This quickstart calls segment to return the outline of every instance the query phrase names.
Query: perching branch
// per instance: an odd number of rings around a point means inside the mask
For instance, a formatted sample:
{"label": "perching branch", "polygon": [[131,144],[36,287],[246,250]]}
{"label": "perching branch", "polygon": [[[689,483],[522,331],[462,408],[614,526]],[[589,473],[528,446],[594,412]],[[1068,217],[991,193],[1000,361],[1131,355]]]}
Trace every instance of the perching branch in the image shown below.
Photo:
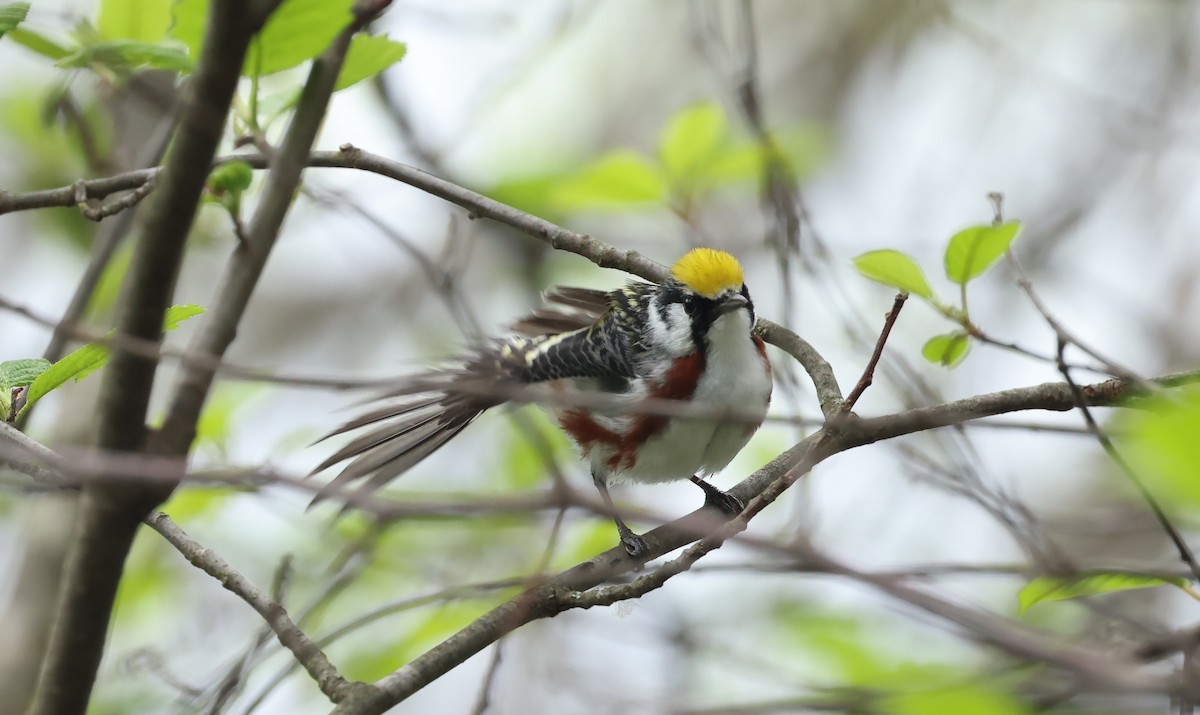
{"label": "perching branch", "polygon": [[[463,207],[472,218],[486,218],[511,227],[547,243],[553,248],[577,254],[604,268],[613,268],[657,282],[667,277],[667,268],[633,251],[624,251],[592,237],[572,231],[405,164],[344,144],[338,152],[319,151],[309,154],[307,166],[314,168],[353,168],[388,177]],[[823,414],[828,418],[841,405],[842,393],[830,365],[807,341],[786,328],[760,317],[755,330],[768,342],[783,349],[799,361],[814,382]],[[76,189],[73,185],[65,188],[17,194],[0,192],[0,213],[56,206],[72,206]],[[133,189],[152,179],[160,169],[149,169],[84,182],[91,197],[102,197],[112,192]],[[222,156],[214,164],[240,160],[259,170],[268,167],[268,159],[260,154]]]}
{"label": "perching branch", "polygon": [[[711,512],[703,508],[644,534],[650,560],[704,538],[665,566],[626,585],[590,591],[601,584],[632,571],[636,565],[619,546],[571,568],[490,611],[416,659],[339,704],[336,715],[365,715],[383,712],[407,698],[503,636],[529,622],[555,615],[565,609],[602,605],[653,590],[744,527],[745,519],[763,508],[822,461],[835,454],[879,441],[987,416],[1026,409],[1071,410],[1076,406],[1070,387],[1063,383],[1046,383],[880,417],[849,420],[811,435],[728,491],[748,505],[742,516],[714,532]],[[1102,657],[1097,663],[1079,652],[1055,647],[1049,641],[1025,631],[1008,631],[985,619],[982,613],[891,581],[862,579],[976,634],[980,639],[1020,656],[1038,653],[1067,669],[1077,668],[1090,680],[1118,670]],[[1109,405],[1141,389],[1133,382],[1113,380],[1081,388],[1085,399],[1094,405]],[[1123,681],[1132,688],[1162,685],[1143,673],[1128,672]],[[1200,375],[1165,377],[1158,385],[1200,380]]]}

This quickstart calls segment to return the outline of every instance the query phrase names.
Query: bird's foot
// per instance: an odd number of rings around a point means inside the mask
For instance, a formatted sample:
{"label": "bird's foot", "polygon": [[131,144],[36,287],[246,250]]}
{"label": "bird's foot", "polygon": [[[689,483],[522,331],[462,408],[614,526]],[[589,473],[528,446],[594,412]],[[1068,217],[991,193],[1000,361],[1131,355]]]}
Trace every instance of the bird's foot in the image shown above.
{"label": "bird's foot", "polygon": [[618,530],[621,543],[631,558],[641,560],[649,553],[649,546],[643,537],[635,533],[627,527],[618,526]]}
{"label": "bird's foot", "polygon": [[690,480],[705,492],[705,505],[718,510],[730,517],[736,516],[744,510],[745,506],[743,502],[735,496],[716,487],[697,477],[693,476]]}

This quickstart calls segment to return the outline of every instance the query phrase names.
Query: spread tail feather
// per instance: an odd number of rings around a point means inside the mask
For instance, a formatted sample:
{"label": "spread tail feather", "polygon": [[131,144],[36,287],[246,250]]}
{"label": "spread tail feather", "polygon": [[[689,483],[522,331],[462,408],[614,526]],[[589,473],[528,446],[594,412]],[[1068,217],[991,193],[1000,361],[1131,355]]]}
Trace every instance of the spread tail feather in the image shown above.
{"label": "spread tail feather", "polygon": [[449,441],[486,410],[506,401],[502,387],[514,382],[493,351],[483,351],[453,368],[414,376],[379,397],[384,402],[317,440],[369,428],[326,459],[313,470],[312,475],[342,462],[348,462],[338,475],[318,492],[310,506],[341,492],[354,483],[366,479],[353,492],[355,496],[369,495],[401,475]]}

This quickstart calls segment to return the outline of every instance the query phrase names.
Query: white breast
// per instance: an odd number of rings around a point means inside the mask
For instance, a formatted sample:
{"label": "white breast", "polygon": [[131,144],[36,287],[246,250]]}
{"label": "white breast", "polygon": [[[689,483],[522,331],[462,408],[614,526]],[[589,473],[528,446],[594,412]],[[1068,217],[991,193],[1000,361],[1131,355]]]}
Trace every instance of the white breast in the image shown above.
{"label": "white breast", "polygon": [[[633,467],[609,476],[611,481],[631,480],[645,482],[657,482],[684,479],[696,474],[715,474],[725,467],[749,440],[767,413],[772,387],[768,366],[750,336],[749,312],[737,310],[718,318],[709,331],[709,343],[704,372],[693,395],[693,403],[720,409],[728,409],[756,417],[756,422],[672,418],[668,426],[648,441]],[[598,454],[592,453],[593,468],[608,474]]]}

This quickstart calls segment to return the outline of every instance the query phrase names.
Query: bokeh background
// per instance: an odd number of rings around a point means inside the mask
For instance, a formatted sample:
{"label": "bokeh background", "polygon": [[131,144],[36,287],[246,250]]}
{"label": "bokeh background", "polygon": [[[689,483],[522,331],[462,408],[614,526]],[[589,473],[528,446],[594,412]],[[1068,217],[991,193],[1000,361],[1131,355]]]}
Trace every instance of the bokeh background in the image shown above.
{"label": "bokeh background", "polygon": [[[955,296],[941,269],[942,248],[956,230],[993,219],[988,192],[1003,192],[1005,215],[1025,225],[1013,249],[1048,306],[1071,331],[1119,363],[1148,376],[1195,366],[1200,358],[1197,198],[1200,64],[1196,2],[1159,0],[945,1],[811,0],[398,2],[374,27],[408,44],[408,55],[380,78],[337,94],[317,148],[350,144],[403,161],[665,263],[695,244],[722,247],[742,258],[759,313],[792,327],[826,355],[847,390],[863,367],[893,293],[856,275],[850,259],[873,248],[898,248],[918,259],[941,294]],[[755,550],[732,544],[635,604],[565,614],[508,636],[488,687],[495,649],[485,650],[395,711],[471,713],[486,690],[488,713],[714,713],[758,703],[760,712],[804,712],[805,698],[874,690],[941,689],[985,712],[1021,712],[1002,662],[943,623],[844,579],[779,569]],[[930,589],[1015,616],[1022,566],[1063,555],[1080,564],[1176,566],[1152,517],[1088,437],[1047,427],[1079,428],[1079,416],[1035,413],[864,448],[830,459],[751,525],[751,535],[811,546],[862,570],[928,571]],[[627,278],[480,220],[414,189],[363,172],[311,169],[229,358],[232,363],[280,375],[383,379],[444,357],[531,307],[549,284],[614,287]],[[410,660],[507,595],[544,557],[555,514],[374,523],[359,514],[336,521],[334,506],[309,510],[304,490],[184,488],[164,510],[263,587],[291,560],[285,602],[320,637],[384,608],[392,612],[336,639],[328,651],[347,676],[372,680]],[[250,610],[147,532],[131,558],[94,707],[96,713],[155,712],[320,713],[329,707],[273,640]],[[149,76],[124,87],[58,69],[20,47],[0,40],[0,190],[24,192],[149,164],[171,110],[173,83]],[[20,475],[0,478],[0,703],[28,698],[71,516],[70,496],[33,492]],[[349,417],[365,394],[226,378],[220,382],[193,460],[197,468],[264,467],[304,475],[331,449],[311,442]],[[392,488],[396,499],[479,498],[545,489],[550,468],[586,487],[586,470],[545,419],[528,409],[488,416]],[[747,80],[796,180],[800,231],[788,241],[755,166],[735,165],[705,185],[657,199],[596,169],[614,161],[655,165],[668,127],[694,111],[716,119],[726,148],[754,144],[744,91]],[[857,410],[870,415],[1059,378],[1055,365],[981,345],[953,372],[922,360],[920,345],[951,325],[927,306],[910,300],[890,341],[884,367]],[[0,216],[1,295],[53,320],[65,310],[94,245],[119,219],[91,224],[70,208]],[[1184,619],[1187,597],[1159,589],[1111,597],[1103,614],[1078,603],[1042,604],[1021,616],[1083,642],[1162,630]],[[771,352],[780,379],[772,414],[810,421],[768,425],[717,482],[728,487],[796,441],[820,414],[808,378],[780,352]],[[1052,355],[1055,338],[1003,265],[972,286],[971,315],[989,334]],[[209,207],[198,222],[175,303],[211,304],[215,280],[235,243],[227,216]],[[52,446],[85,443],[93,428],[95,378],[53,394],[27,429]],[[613,545],[611,526],[597,516],[568,512],[549,563],[563,568]],[[623,488],[617,498],[672,519],[700,504],[690,484]],[[51,331],[21,316],[0,311],[0,360],[42,354]],[[40,0],[27,25],[60,37],[96,14],[92,1]],[[120,282],[121,249],[87,319],[105,329]],[[1149,697],[1124,702],[1075,701],[1077,709],[1160,713],[1166,703]],[[283,94],[304,80],[299,71],[270,77],[269,89]],[[173,369],[169,363],[155,389],[165,396]],[[168,343],[182,346],[191,332],[186,324]]]}

